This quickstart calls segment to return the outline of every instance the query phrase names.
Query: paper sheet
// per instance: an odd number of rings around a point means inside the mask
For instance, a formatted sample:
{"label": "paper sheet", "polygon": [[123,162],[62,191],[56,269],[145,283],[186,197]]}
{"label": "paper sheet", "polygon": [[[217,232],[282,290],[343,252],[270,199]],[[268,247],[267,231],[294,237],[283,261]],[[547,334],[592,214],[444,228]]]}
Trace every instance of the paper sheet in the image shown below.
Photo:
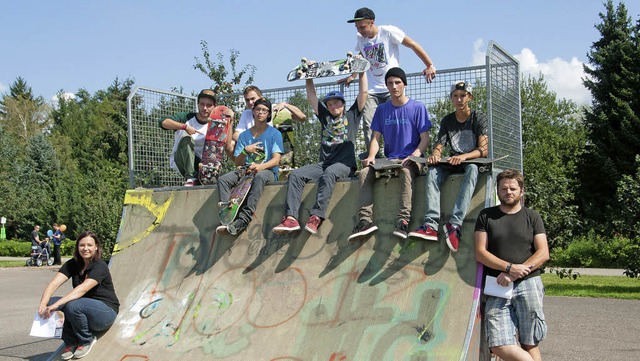
{"label": "paper sheet", "polygon": [[37,312],[33,321],[32,327],[30,333],[31,336],[53,338],[61,338],[62,331],[64,322],[64,314],[60,311],[56,311],[47,319],[40,317]]}

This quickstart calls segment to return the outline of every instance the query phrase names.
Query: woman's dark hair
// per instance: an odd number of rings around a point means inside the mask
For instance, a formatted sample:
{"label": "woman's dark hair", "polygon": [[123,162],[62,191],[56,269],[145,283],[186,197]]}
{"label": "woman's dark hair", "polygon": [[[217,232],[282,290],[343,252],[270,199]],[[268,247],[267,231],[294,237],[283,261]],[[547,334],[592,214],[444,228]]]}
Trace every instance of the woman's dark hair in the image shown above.
{"label": "woman's dark hair", "polygon": [[77,262],[82,262],[82,258],[79,252],[79,244],[81,240],[87,237],[91,237],[95,242],[97,248],[93,258],[94,261],[99,261],[101,258],[101,242],[97,235],[92,231],[85,231],[79,235],[76,239],[76,243],[74,252],[73,257]]}

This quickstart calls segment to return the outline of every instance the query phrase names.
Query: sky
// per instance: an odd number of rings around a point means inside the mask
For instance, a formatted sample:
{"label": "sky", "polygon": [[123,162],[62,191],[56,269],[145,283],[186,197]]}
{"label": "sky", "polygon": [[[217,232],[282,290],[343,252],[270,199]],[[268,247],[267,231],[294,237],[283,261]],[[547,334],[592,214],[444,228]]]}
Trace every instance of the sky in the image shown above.
{"label": "sky", "polygon": [[[338,59],[354,48],[356,33],[354,25],[347,22],[358,8],[366,6],[376,11],[376,25],[396,25],[426,50],[438,69],[448,69],[483,64],[488,41],[494,41],[520,61],[521,71],[525,76],[542,74],[551,90],[560,97],[588,105],[591,95],[582,85],[583,65],[592,44],[601,37],[594,25],[601,22],[599,13],[606,11],[602,0],[542,0],[532,1],[482,0],[435,1],[431,0],[356,1],[248,0],[167,1],[163,0],[63,1],[0,1],[0,94],[4,94],[17,77],[24,78],[37,96],[53,100],[58,92],[74,93],[82,88],[92,93],[110,86],[116,79],[133,79],[136,85],[162,90],[181,88],[189,94],[212,86],[212,81],[194,67],[195,58],[203,59],[200,41],[207,41],[213,60],[219,51],[227,59],[231,48],[239,51],[238,70],[247,63],[257,67],[254,83],[263,89],[301,85],[302,82],[287,83],[286,76],[302,56],[316,60]],[[408,73],[419,72],[425,67],[410,49],[402,48],[400,59],[401,67]],[[633,21],[640,17],[640,0],[626,0],[625,5]]]}

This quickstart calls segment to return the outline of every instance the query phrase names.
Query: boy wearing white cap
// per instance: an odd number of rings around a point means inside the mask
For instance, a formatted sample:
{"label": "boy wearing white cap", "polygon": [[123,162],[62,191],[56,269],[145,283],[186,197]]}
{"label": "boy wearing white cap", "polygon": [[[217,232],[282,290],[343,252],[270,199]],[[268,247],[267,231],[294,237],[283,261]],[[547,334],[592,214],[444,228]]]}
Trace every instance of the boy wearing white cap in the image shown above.
{"label": "boy wearing white cap", "polygon": [[[438,240],[438,226],[440,215],[440,187],[447,176],[453,172],[464,172],[464,178],[451,217],[445,225],[446,241],[452,252],[457,252],[461,231],[461,227],[477,182],[478,168],[476,164],[462,164],[463,161],[487,156],[488,152],[487,119],[485,115],[479,111],[470,109],[469,102],[473,100],[472,87],[467,81],[458,81],[451,85],[450,98],[455,108],[455,112],[449,114],[442,119],[435,146],[428,160],[429,167],[427,174],[427,208],[424,220],[424,224],[415,231],[409,233],[409,237],[419,238],[434,241]],[[450,148],[450,155],[447,159],[448,164],[439,165],[445,145]]]}

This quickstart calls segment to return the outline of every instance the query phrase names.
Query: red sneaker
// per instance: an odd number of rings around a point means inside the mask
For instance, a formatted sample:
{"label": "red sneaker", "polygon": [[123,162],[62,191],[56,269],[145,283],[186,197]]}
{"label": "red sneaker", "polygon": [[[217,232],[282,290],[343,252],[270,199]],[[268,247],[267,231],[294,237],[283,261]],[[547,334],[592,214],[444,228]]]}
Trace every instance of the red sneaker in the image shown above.
{"label": "red sneaker", "polygon": [[424,240],[437,241],[438,239],[438,234],[436,230],[432,227],[426,224],[420,226],[417,230],[413,231],[408,234],[409,237],[419,238]]}
{"label": "red sneaker", "polygon": [[454,226],[448,223],[447,223],[445,227],[446,227],[446,241],[448,246],[452,252],[456,252],[458,249],[459,241],[461,237],[461,227],[459,226]]}
{"label": "red sneaker", "polygon": [[279,234],[283,234],[295,231],[300,229],[300,226],[298,221],[294,218],[289,216],[285,216],[280,224],[273,228],[273,233]]}
{"label": "red sneaker", "polygon": [[316,215],[312,215],[309,219],[305,227],[306,230],[312,234],[316,234],[318,229],[322,222],[322,219]]}

